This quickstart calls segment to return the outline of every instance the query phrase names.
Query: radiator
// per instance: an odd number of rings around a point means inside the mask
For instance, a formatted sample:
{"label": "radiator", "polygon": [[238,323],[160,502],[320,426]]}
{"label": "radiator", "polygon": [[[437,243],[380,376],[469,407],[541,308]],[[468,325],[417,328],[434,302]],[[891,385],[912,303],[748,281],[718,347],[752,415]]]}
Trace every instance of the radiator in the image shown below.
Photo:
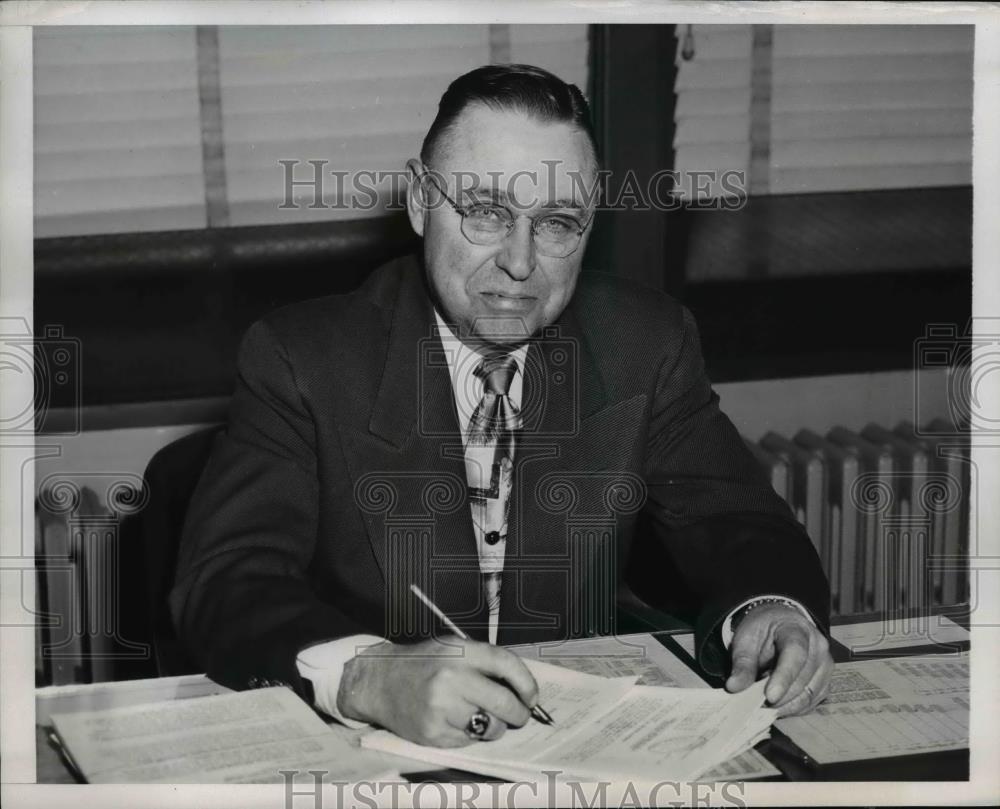
{"label": "radiator", "polygon": [[[57,685],[115,680],[122,666],[146,669],[150,656],[149,645],[126,638],[121,630],[127,622],[125,611],[137,609],[137,604],[122,603],[123,577],[145,579],[143,570],[121,569],[120,523],[123,512],[111,509],[89,486],[81,486],[67,476],[59,478],[54,485],[41,487],[36,503],[36,684]],[[141,496],[116,486],[104,498],[118,505],[129,500],[142,505]]]}
{"label": "radiator", "polygon": [[858,432],[837,426],[824,436],[805,428],[789,438],[771,431],[757,442],[744,439],[773,486],[805,528],[816,549],[831,586],[831,613],[904,612],[967,602],[970,470],[968,436],[941,419],[917,428],[903,421],[893,429],[870,423]]}

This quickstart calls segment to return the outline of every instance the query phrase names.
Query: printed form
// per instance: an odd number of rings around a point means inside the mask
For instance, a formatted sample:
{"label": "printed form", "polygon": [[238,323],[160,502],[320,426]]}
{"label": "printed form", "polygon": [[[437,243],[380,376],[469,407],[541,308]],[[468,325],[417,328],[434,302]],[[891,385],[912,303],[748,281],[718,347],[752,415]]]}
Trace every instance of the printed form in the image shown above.
{"label": "printed form", "polygon": [[570,640],[554,644],[529,644],[507,648],[522,657],[540,661],[603,677],[637,677],[639,684],[691,688],[709,688],[708,683],[650,634],[642,634],[600,637]]}
{"label": "printed form", "polygon": [[[506,647],[520,656],[603,677],[636,677],[639,685],[708,689],[709,685],[694,671],[654,637],[646,632],[626,635],[566,640],[557,644],[529,644]],[[757,779],[781,775],[780,771],[756,750],[750,748],[706,772],[699,780],[707,782]],[[693,658],[693,635],[686,635],[691,641]]]}
{"label": "printed form", "polygon": [[582,781],[607,780],[655,781],[665,779],[688,780],[698,778],[766,736],[777,712],[763,707],[763,681],[735,696],[716,689],[685,689],[634,685],[635,678],[603,678],[526,659],[526,663],[539,684],[539,699],[556,721],[552,727],[531,721],[523,728],[509,730],[500,739],[448,751],[414,744],[382,730],[362,737],[363,747],[513,780],[541,780],[544,772],[557,771],[557,778]]}
{"label": "printed form", "polygon": [[398,780],[397,770],[385,758],[360,749],[325,724],[291,689],[276,687],[243,692],[87,712],[56,714],[51,717],[59,738],[79,771],[92,783],[283,783],[280,770],[324,769],[332,780]]}
{"label": "printed form", "polygon": [[838,664],[833,674],[829,698],[809,715],[779,719],[775,726],[788,736],[815,761],[822,764],[964,748],[968,746],[969,706],[968,656],[964,654],[889,659]]}
{"label": "printed form", "polygon": [[938,616],[921,616],[912,618],[862,622],[831,627],[830,633],[833,638],[855,653],[939,644],[943,645],[969,642],[969,632],[944,615]]}

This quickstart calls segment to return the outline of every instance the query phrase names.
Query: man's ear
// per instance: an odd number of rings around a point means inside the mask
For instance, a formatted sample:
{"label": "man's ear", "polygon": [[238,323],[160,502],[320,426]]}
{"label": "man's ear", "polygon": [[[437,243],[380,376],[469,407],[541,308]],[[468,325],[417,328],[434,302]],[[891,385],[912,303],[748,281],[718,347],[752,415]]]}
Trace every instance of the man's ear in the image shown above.
{"label": "man's ear", "polygon": [[427,213],[424,184],[421,180],[425,170],[421,162],[415,158],[409,160],[406,165],[408,172],[408,185],[406,195],[407,211],[412,228],[419,236],[423,236],[424,231],[425,217]]}

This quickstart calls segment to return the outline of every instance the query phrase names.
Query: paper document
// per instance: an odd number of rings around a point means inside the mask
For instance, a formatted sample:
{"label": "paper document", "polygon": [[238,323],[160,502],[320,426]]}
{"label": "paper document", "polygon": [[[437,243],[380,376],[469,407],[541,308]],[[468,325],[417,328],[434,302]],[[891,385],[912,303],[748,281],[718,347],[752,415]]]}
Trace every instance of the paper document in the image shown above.
{"label": "paper document", "polygon": [[413,744],[383,730],[362,737],[362,745],[369,748],[513,780],[540,780],[544,771],[556,771],[558,778],[569,780],[692,780],[765,738],[777,712],[763,707],[763,681],[735,696],[715,689],[687,689],[634,685],[634,678],[608,679],[526,659],[526,663],[539,684],[540,700],[555,720],[554,727],[531,721],[523,728],[508,730],[499,740],[446,750]]}
{"label": "paper document", "polygon": [[969,703],[968,698],[968,656],[936,655],[838,664],[834,670],[829,697],[809,715],[780,719],[775,725],[817,762],[826,763],[896,756],[942,750],[962,749],[968,746]]}
{"label": "paper document", "polygon": [[969,632],[945,616],[922,616],[913,618],[866,622],[831,627],[831,636],[853,652],[861,652],[939,644],[955,644],[969,641]]}
{"label": "paper document", "polygon": [[697,778],[714,766],[736,755],[765,735],[777,712],[762,707],[764,682],[760,682],[735,696],[716,689],[683,689],[637,686],[605,718],[590,721],[577,729],[569,738],[545,753],[546,769],[555,769],[567,762],[583,767],[586,773],[611,780],[626,777],[642,780]]}
{"label": "paper document", "polygon": [[868,675],[883,683],[883,687],[895,693],[908,692],[921,695],[944,694],[968,695],[969,689],[969,659],[967,653],[956,655],[938,655],[909,658],[899,658],[882,661],[883,665]]}
{"label": "paper document", "polygon": [[244,692],[86,712],[54,714],[51,719],[62,744],[89,783],[263,783],[284,782],[279,770],[325,769],[328,781],[391,780],[399,778],[380,756],[351,746],[345,737],[334,732],[293,692],[283,686]]}
{"label": "paper document", "polygon": [[530,644],[506,647],[522,657],[540,661],[603,677],[638,677],[638,684],[660,686],[710,688],[704,680],[650,634],[631,634],[570,640],[554,644]]}
{"label": "paper document", "polygon": [[701,776],[697,780],[704,783],[731,781],[740,781],[777,776],[781,776],[781,771],[765,758],[762,754],[751,748],[721,764],[712,768]]}
{"label": "paper document", "polygon": [[[556,645],[544,644],[528,644],[506,648],[521,656],[604,677],[637,676],[637,684],[693,688],[711,688],[705,681],[653,636],[645,633],[615,637],[600,637],[569,640]],[[707,782],[738,781],[778,776],[782,773],[762,755],[755,750],[749,749],[705,773],[699,780]],[[674,639],[689,639],[690,653],[693,658],[693,634],[674,636]]]}
{"label": "paper document", "polygon": [[491,756],[496,759],[505,759],[511,762],[521,762],[539,755],[552,747],[554,739],[560,738],[567,730],[594,722],[607,713],[609,708],[619,703],[635,684],[635,678],[608,679],[580,673],[526,659],[526,663],[539,685],[539,702],[553,718],[554,725],[546,725],[531,719],[523,728],[506,732],[501,738],[489,743]]}

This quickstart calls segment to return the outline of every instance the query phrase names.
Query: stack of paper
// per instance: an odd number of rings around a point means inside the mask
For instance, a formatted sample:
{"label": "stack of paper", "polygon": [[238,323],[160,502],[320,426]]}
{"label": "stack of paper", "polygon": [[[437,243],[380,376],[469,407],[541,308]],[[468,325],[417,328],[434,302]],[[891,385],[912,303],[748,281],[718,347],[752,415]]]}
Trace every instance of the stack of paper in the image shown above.
{"label": "stack of paper", "polygon": [[608,679],[530,660],[525,661],[540,687],[539,701],[556,721],[551,727],[532,720],[522,728],[510,729],[498,740],[473,744],[459,749],[442,749],[412,744],[387,731],[377,731],[361,738],[363,747],[510,780],[539,781],[555,771],[557,779],[591,782],[601,780],[647,782],[667,780],[693,780],[765,738],[777,712],[764,708],[763,681],[735,696],[715,689],[693,689],[635,685],[635,677]]}
{"label": "stack of paper", "polygon": [[830,627],[831,637],[850,650],[853,655],[859,656],[885,650],[921,647],[950,647],[956,651],[970,640],[969,632],[944,615],[922,615],[910,617],[867,621]]}
{"label": "stack of paper", "polygon": [[[709,689],[710,685],[655,638],[646,632],[627,635],[570,639],[551,643],[518,645],[506,647],[520,656],[603,677],[638,677],[637,683],[643,685]],[[780,776],[780,771],[756,750],[751,748],[703,773],[698,780],[708,782],[747,780]],[[687,635],[691,639],[689,656],[694,657],[693,635]]]}
{"label": "stack of paper", "polygon": [[966,748],[968,743],[969,703],[968,658],[965,654],[898,658],[841,664],[835,667],[828,699],[808,715],[781,719],[776,726],[816,762],[823,764]]}
{"label": "stack of paper", "polygon": [[322,769],[329,781],[399,780],[395,770],[384,757],[352,747],[347,738],[328,727],[300,698],[287,688],[277,687],[236,693],[94,711],[52,715],[52,721],[65,752],[89,783],[257,783],[284,782],[280,770],[304,771]]}

